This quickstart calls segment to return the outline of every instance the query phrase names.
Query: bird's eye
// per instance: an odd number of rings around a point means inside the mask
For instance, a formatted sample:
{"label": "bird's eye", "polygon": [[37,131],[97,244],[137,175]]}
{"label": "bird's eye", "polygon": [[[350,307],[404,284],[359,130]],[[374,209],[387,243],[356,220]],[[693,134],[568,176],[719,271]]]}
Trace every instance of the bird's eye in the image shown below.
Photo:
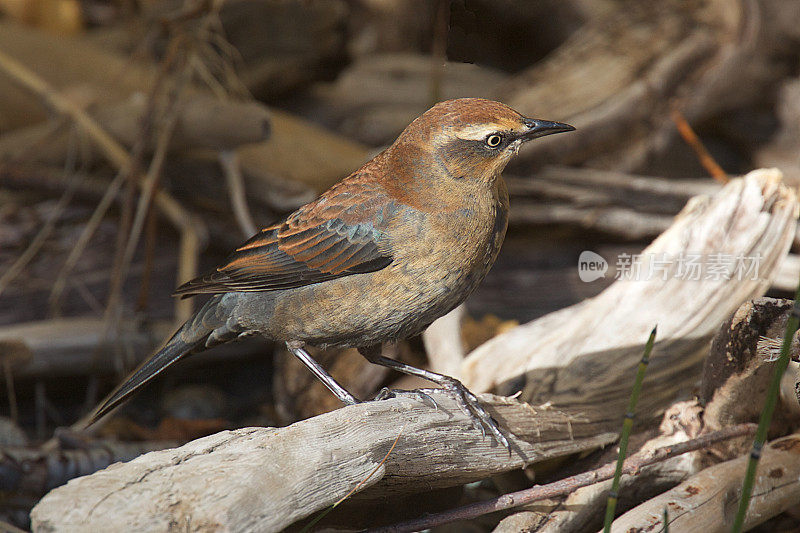
{"label": "bird's eye", "polygon": [[491,134],[486,138],[485,142],[488,147],[492,148],[496,148],[501,144],[502,140],[501,135],[497,134]]}

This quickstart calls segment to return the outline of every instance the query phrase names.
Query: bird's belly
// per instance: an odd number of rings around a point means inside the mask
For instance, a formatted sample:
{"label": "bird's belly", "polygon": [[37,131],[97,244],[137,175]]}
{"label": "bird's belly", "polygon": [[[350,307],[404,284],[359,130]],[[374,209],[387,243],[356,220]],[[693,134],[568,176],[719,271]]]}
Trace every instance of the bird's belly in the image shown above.
{"label": "bird's belly", "polygon": [[422,237],[412,251],[397,255],[389,266],[376,272],[353,275],[303,287],[275,293],[271,309],[249,327],[271,338],[282,341],[297,340],[320,346],[366,346],[408,337],[420,332],[435,319],[445,314],[465,300],[482,281],[495,259],[505,230],[505,220],[498,234],[497,224],[488,224],[480,235],[473,233],[470,239],[454,239],[450,242]]}
{"label": "bird's belly", "polygon": [[433,276],[411,271],[399,273],[390,267],[379,272],[357,275],[296,289],[277,296],[274,309],[264,326],[254,325],[269,337],[279,340],[300,340],[318,346],[367,346],[410,336],[420,332],[431,322],[459,304],[474,287],[455,276]]}

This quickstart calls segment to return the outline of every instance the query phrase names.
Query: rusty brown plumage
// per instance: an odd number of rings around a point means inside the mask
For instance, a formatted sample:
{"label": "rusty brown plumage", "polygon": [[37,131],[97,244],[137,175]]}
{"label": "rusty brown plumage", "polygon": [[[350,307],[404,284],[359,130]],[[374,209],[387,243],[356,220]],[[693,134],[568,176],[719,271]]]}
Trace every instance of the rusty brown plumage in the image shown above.
{"label": "rusty brown plumage", "polygon": [[175,294],[185,297],[200,294],[212,295],[193,318],[104,401],[91,416],[92,422],[103,416],[170,365],[188,354],[243,336],[257,333],[285,344],[345,404],[358,401],[330,377],[303,349],[304,343],[322,346],[356,346],[369,361],[433,381],[458,398],[463,408],[506,446],[507,440],[476,399],[458,380],[381,357],[379,344],[417,334],[433,321],[461,303],[480,283],[496,259],[508,222],[508,195],[500,173],[522,143],[538,137],[574,129],[568,125],[524,117],[502,103],[480,99],[463,99],[441,102],[413,121],[391,146],[315,200],[297,210],[280,223],[265,228],[235,250],[221,267],[176,289]]}
{"label": "rusty brown plumage", "polygon": [[303,286],[349,275],[370,272],[383,268],[391,262],[391,255],[385,250],[381,250],[381,232],[375,222],[382,216],[389,199],[385,191],[357,174],[328,191],[316,200],[302,207],[281,223],[265,228],[234,251],[225,263],[209,274],[188,282],[177,289],[174,293],[185,297],[205,293],[215,294],[236,291],[246,292],[278,290]]}

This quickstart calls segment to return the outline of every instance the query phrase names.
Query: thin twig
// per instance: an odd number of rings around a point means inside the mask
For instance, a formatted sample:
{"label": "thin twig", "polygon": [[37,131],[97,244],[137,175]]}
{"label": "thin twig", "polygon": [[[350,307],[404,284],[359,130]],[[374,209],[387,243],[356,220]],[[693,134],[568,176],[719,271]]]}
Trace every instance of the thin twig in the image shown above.
{"label": "thin twig", "polygon": [[[110,163],[118,170],[118,174],[101,201],[103,208],[99,205],[92,217],[99,216],[90,232],[84,231],[80,239],[88,242],[111,202],[116,196],[122,183],[114,183],[121,177],[127,175],[132,163],[131,157],[126,150],[103,129],[100,125],[81,108],[55,90],[42,78],[0,50],[0,70],[4,71],[19,83],[35,93],[60,113],[67,115],[86,133]],[[154,203],[181,234],[178,281],[185,281],[196,275],[197,257],[190,258],[185,255],[199,253],[200,243],[206,234],[204,224],[189,213],[170,195],[160,189],[155,194],[153,199]],[[176,304],[176,313],[186,315],[186,309],[191,310],[191,300],[185,299]],[[71,267],[78,259],[73,258]]]}
{"label": "thin twig", "polygon": [[[171,92],[170,97],[166,105],[166,114],[159,132],[155,151],[151,160],[149,168],[140,185],[141,191],[133,220],[130,226],[130,232],[126,240],[125,248],[120,258],[119,265],[113,277],[108,300],[108,316],[116,313],[115,309],[120,305],[122,287],[127,278],[143,229],[144,225],[159,178],[177,120],[179,112],[178,100],[188,81],[187,71]],[[154,100],[158,95],[152,94]]]}
{"label": "thin twig", "polygon": [[144,250],[143,267],[140,282],[139,293],[137,297],[136,307],[137,311],[145,311],[148,301],[156,248],[158,232],[158,220],[156,215],[156,211],[151,209],[148,214],[144,232],[145,232]]}
{"label": "thin twig", "polygon": [[67,278],[79,260],[112,203],[116,199],[125,180],[124,174],[120,170],[109,184],[103,196],[100,200],[71,250],[59,272],[53,285],[49,298],[49,306],[52,314],[57,314],[58,303],[66,285]]}
{"label": "thin twig", "polygon": [[[0,277],[0,293],[1,295],[8,285],[28,264],[36,255],[52,232],[58,219],[61,214],[71,201],[78,186],[82,178],[81,174],[75,174],[69,181],[57,204],[51,212],[46,222],[38,232],[25,250],[9,268]],[[68,161],[63,172],[67,174],[70,169],[74,168],[74,161]]]}
{"label": "thin twig", "polygon": [[638,367],[634,384],[629,401],[628,408],[626,412],[620,437],[618,459],[611,489],[608,494],[604,528],[604,533],[610,533],[615,514],[615,510],[618,498],[623,465],[627,452],[628,443],[632,430],[635,411],[649,359],[657,333],[657,325],[652,330],[646,343],[642,357]]}
{"label": "thin twig", "polygon": [[244,181],[236,152],[232,150],[221,150],[218,157],[222,168],[225,175],[230,197],[232,208],[237,222],[246,239],[250,237],[256,233],[257,229],[247,204]]}
{"label": "thin twig", "polygon": [[[438,513],[430,514],[422,518],[412,520],[385,527],[370,529],[368,533],[392,533],[413,532],[457,521],[472,519],[487,514],[528,504],[539,500],[564,496],[579,488],[612,478],[616,469],[616,463],[609,463],[597,469],[579,474],[551,483],[534,487],[481,502]],[[729,439],[753,434],[757,428],[755,424],[748,423],[728,427],[721,430],[708,433],[684,442],[659,448],[650,452],[638,452],[624,462],[623,474],[636,475],[642,468],[686,453],[704,448],[712,444]]]}
{"label": "thin twig", "polygon": [[732,533],[740,533],[743,529],[746,515],[755,482],[756,470],[767,438],[767,434],[779,397],[782,378],[789,364],[792,341],[800,323],[800,284],[799,282],[792,308],[786,326],[783,343],[779,357],[774,367],[772,377],[758,425],[743,482],[741,495],[737,512],[731,529]]}
{"label": "thin twig", "polygon": [[52,106],[58,112],[70,116],[90,137],[109,161],[118,169],[127,169],[130,162],[127,151],[88,115],[84,110],[52,88],[46,81],[14,59],[0,50],[0,68],[18,82],[23,85]]}
{"label": "thin twig", "polygon": [[705,147],[681,112],[675,106],[671,110],[670,115],[684,141],[693,149],[701,164],[715,180],[723,184],[728,183],[730,179],[728,175],[717,163]]}

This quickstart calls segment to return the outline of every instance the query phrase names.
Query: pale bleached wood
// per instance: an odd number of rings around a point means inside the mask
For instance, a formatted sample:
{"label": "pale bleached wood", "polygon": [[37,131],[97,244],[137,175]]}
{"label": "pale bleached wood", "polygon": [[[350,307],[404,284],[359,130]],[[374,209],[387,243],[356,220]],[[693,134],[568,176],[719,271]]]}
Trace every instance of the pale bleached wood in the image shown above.
{"label": "pale bleached wood", "polygon": [[[691,339],[704,339],[710,336],[721,322],[743,302],[766,291],[779,263],[786,254],[794,236],[798,207],[795,193],[782,184],[780,171],[763,168],[731,182],[714,197],[694,197],[676,218],[674,224],[643,251],[642,272],[646,275],[650,259],[664,253],[673,259],[667,266],[665,281],[658,275],[642,280],[619,280],[596,297],[518,327],[489,341],[471,353],[465,361],[462,375],[467,385],[478,391],[486,391],[525,372],[543,372],[549,369],[563,369],[578,359],[623,346],[634,347],[616,363],[616,370],[604,365],[611,373],[600,373],[596,367],[583,380],[597,374],[612,379],[637,363],[641,352],[634,348],[643,344],[654,325],[658,324],[661,349],[655,349],[650,371],[685,366],[696,368],[704,352],[699,345],[691,348]],[[681,253],[760,256],[758,278],[685,280],[675,277],[677,263],[674,259]],[[675,354],[675,344],[679,339],[686,350]],[[633,377],[631,373],[624,391],[619,391],[625,398]],[[549,385],[551,391],[559,391],[558,382]],[[664,350],[672,345],[671,354]]]}
{"label": "pale bleached wood", "polygon": [[[749,454],[712,466],[691,477],[673,489],[632,509],[615,520],[612,527],[613,532],[644,531],[663,531],[663,509],[669,510],[669,531],[706,533],[729,532],[738,506],[739,494]],[[794,434],[774,441],[765,446],[759,465],[752,497],[744,527],[746,531],[786,510],[800,505],[800,434]]]}
{"label": "pale bleached wood", "polygon": [[[721,190],[722,185],[710,179],[670,179],[653,176],[644,176],[606,170],[557,166],[547,166],[531,177],[505,176],[514,205],[510,219],[511,224],[544,225],[562,224],[604,233],[614,237],[632,241],[654,238],[672,226],[674,217],[691,197],[698,195],[713,195]],[[790,253],[782,261],[772,282],[772,288],[794,292],[800,275],[800,257]],[[800,227],[795,233],[793,246],[797,247],[800,242]]]}
{"label": "pale bleached wood", "polygon": [[276,531],[337,501],[375,471],[361,487],[359,497],[374,498],[463,484],[536,462],[608,444],[616,438],[616,433],[602,432],[590,419],[549,409],[532,407],[514,400],[484,395],[492,414],[511,434],[511,453],[473,426],[451,397],[436,394],[439,409],[407,397],[350,406],[282,428],[249,428],[219,433],[190,443],[180,448],[149,453],[128,463],[117,464],[90,476],[76,479],[48,494],[32,511],[33,531],[105,531],[118,530],[163,531],[176,524],[185,524],[195,530]]}
{"label": "pale bleached wood", "polygon": [[[579,488],[560,501],[553,504],[546,518],[522,511],[518,517],[505,519],[495,528],[494,533],[516,533],[520,531],[535,531],[539,533],[580,533],[590,529],[602,520],[607,499],[613,480],[609,479]],[[696,450],[644,467],[635,475],[622,475],[620,482],[620,506],[632,501],[636,503],[674,486],[703,468],[704,450]],[[658,435],[646,441],[636,450],[629,450],[629,457],[635,454],[649,454],[659,449],[688,441],[697,437],[703,428],[702,409],[696,401],[677,402],[668,409],[663,418]]]}
{"label": "pale bleached wood", "polygon": [[423,341],[431,370],[458,378],[463,361],[466,354],[462,343],[461,330],[461,322],[465,313],[465,308],[462,304],[432,323],[422,335]]}

